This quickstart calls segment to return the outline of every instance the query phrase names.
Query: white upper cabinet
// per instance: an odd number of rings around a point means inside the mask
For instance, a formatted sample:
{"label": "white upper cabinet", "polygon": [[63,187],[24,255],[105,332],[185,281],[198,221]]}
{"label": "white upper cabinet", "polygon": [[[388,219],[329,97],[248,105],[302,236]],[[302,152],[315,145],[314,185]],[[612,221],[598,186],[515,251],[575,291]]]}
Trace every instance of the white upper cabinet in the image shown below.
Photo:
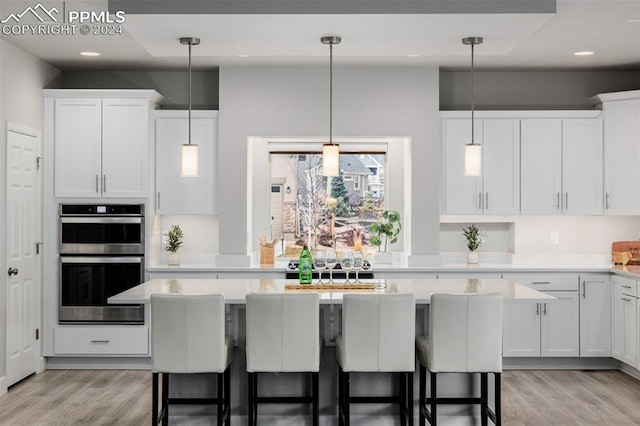
{"label": "white upper cabinet", "polygon": [[640,90],[603,94],[590,99],[602,107],[604,116],[604,213],[614,215],[640,215]]}
{"label": "white upper cabinet", "polygon": [[524,119],[521,123],[521,214],[561,214],[562,170],[562,119]]}
{"label": "white upper cabinet", "polygon": [[199,157],[198,169],[200,174],[196,177],[181,177],[181,146],[188,141],[188,126],[187,111],[157,111],[155,115],[156,137],[156,213],[161,214],[214,214],[214,192],[215,176],[214,169],[216,149],[217,119],[217,111],[192,111],[192,143],[198,145]]}
{"label": "white upper cabinet", "polygon": [[517,214],[519,210],[519,155],[519,119],[491,119],[477,120],[474,124],[476,134],[474,140],[482,145],[483,157],[482,177],[464,177],[464,146],[471,142],[471,122],[467,119],[446,119],[443,124],[444,134],[445,175],[444,190],[445,214]]}
{"label": "white upper cabinet", "polygon": [[521,214],[586,214],[593,215],[602,214],[602,122],[600,118],[572,119],[533,119],[522,119],[521,146]]}
{"label": "white upper cabinet", "polygon": [[568,214],[580,214],[597,215],[603,213],[603,147],[602,124],[601,119],[564,119],[562,129],[562,159],[563,213]]}
{"label": "white upper cabinet", "polygon": [[148,198],[149,152],[149,128],[150,112],[162,98],[157,92],[150,90],[117,91],[105,90],[45,90],[45,119],[47,129],[52,129],[54,149],[54,197],[119,198]]}

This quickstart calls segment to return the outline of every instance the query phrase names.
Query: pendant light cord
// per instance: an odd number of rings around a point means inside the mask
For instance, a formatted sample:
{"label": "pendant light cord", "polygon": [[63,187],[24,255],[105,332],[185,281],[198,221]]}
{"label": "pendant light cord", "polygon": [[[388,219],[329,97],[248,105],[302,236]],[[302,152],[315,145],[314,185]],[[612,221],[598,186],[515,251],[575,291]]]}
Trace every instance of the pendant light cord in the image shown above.
{"label": "pendant light cord", "polygon": [[192,53],[191,55],[192,44],[190,41],[188,45],[189,47],[189,73],[188,88],[189,94],[188,117],[188,144],[191,145],[191,118],[192,98],[192,87],[191,67],[192,67],[191,63],[191,59]]}
{"label": "pendant light cord", "polygon": [[475,136],[474,127],[474,45],[472,42],[471,47],[471,134],[471,145],[475,145],[474,136]]}
{"label": "pendant light cord", "polygon": [[330,139],[329,141],[331,145],[333,145],[332,134],[332,108],[333,100],[332,102],[333,94],[333,86],[332,82],[333,78],[333,44],[330,44],[330,127]]}

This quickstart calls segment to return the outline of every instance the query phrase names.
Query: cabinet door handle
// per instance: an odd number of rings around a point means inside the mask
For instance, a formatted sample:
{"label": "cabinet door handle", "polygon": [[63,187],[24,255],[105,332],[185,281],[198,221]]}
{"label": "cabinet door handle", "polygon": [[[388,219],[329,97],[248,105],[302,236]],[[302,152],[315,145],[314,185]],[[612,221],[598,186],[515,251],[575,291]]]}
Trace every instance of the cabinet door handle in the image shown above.
{"label": "cabinet door handle", "polygon": [[536,315],[539,316],[540,314],[539,310],[540,308],[540,304],[536,304]]}
{"label": "cabinet door handle", "polygon": [[544,310],[543,312],[545,316],[547,315],[547,311],[546,309],[547,305],[548,304],[544,303]]}
{"label": "cabinet door handle", "polygon": [[485,209],[489,209],[489,195],[487,191],[485,194]]}
{"label": "cabinet door handle", "polygon": [[583,299],[587,298],[586,297],[586,285],[585,281],[582,282],[583,290]]}
{"label": "cabinet door handle", "polygon": [[565,209],[568,209],[568,202],[569,196],[567,191],[565,194]]}
{"label": "cabinet door handle", "polygon": [[91,340],[91,343],[102,344],[110,343],[110,340]]}
{"label": "cabinet door handle", "polygon": [[159,211],[160,207],[160,193],[158,190],[157,195],[157,208]]}
{"label": "cabinet door handle", "polygon": [[478,209],[481,210],[482,210],[482,192],[479,192],[478,203]]}
{"label": "cabinet door handle", "polygon": [[103,179],[102,188],[103,193],[106,193],[106,175],[103,175]]}
{"label": "cabinet door handle", "polygon": [[610,206],[609,201],[609,195],[608,191],[605,195],[605,208],[608,209],[609,209]]}
{"label": "cabinet door handle", "polygon": [[627,286],[623,285],[621,286],[622,288],[631,289],[631,286]]}
{"label": "cabinet door handle", "polygon": [[625,297],[621,298],[622,301],[631,302],[631,299],[627,298],[623,298]]}
{"label": "cabinet door handle", "polygon": [[537,285],[547,285],[552,283],[549,281],[535,281],[533,282],[532,283],[532,284]]}
{"label": "cabinet door handle", "polygon": [[556,209],[559,210],[560,210],[560,192],[557,192],[556,197]]}
{"label": "cabinet door handle", "polygon": [[96,173],[95,178],[95,192],[98,193],[99,193],[99,177]]}

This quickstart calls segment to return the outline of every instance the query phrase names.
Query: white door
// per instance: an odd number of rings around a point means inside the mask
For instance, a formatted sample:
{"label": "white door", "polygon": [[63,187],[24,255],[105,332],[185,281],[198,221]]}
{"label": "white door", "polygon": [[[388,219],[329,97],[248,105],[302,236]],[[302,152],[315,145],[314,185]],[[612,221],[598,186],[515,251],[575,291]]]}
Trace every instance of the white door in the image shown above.
{"label": "white door", "polygon": [[597,275],[581,275],[580,290],[580,357],[611,357],[611,309],[612,305],[611,300],[611,286],[607,276]]}
{"label": "white door", "polygon": [[36,242],[40,234],[39,173],[36,165],[40,144],[40,133],[20,126],[9,124],[7,134],[7,212],[6,233],[7,269],[6,330],[7,336],[6,353],[7,386],[11,385],[36,371],[38,352],[36,345],[36,335],[39,301],[39,260],[36,254]]}
{"label": "white door", "polygon": [[133,99],[102,99],[102,168],[101,185],[103,197],[147,197],[149,150],[149,105],[147,100]]}
{"label": "white door", "polygon": [[602,121],[598,119],[563,119],[563,126],[563,210],[564,214],[580,214],[599,215],[603,213],[603,146]]}
{"label": "white door", "polygon": [[482,172],[483,190],[483,206],[484,214],[520,214],[520,125],[518,119],[484,119],[483,124],[483,168]]}
{"label": "white door", "polygon": [[561,214],[561,207],[562,147],[562,121],[558,119],[524,119],[521,123],[521,181],[520,186],[521,194],[521,214]]}
{"label": "white door", "polygon": [[578,292],[572,291],[554,291],[547,293],[557,298],[557,302],[541,304],[541,356],[546,357],[579,357],[579,307]]}
{"label": "white door", "polygon": [[271,185],[271,239],[281,239],[283,234],[283,200],[282,185]]}
{"label": "white door", "polygon": [[504,311],[503,334],[503,357],[536,357],[540,356],[540,324],[541,304],[535,303],[519,303],[517,304],[504,304]]}

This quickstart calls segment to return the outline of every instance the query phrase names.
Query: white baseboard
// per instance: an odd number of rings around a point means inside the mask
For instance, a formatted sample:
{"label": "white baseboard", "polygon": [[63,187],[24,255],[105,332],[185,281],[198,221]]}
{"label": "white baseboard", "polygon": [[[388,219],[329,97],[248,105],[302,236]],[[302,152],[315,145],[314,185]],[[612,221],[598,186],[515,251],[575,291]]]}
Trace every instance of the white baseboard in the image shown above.
{"label": "white baseboard", "polygon": [[620,365],[619,369],[629,375],[639,380],[640,380],[640,370],[634,368],[623,363],[620,363]]}
{"label": "white baseboard", "polygon": [[7,393],[8,389],[6,382],[6,378],[7,377],[4,376],[0,377],[0,395]]}

